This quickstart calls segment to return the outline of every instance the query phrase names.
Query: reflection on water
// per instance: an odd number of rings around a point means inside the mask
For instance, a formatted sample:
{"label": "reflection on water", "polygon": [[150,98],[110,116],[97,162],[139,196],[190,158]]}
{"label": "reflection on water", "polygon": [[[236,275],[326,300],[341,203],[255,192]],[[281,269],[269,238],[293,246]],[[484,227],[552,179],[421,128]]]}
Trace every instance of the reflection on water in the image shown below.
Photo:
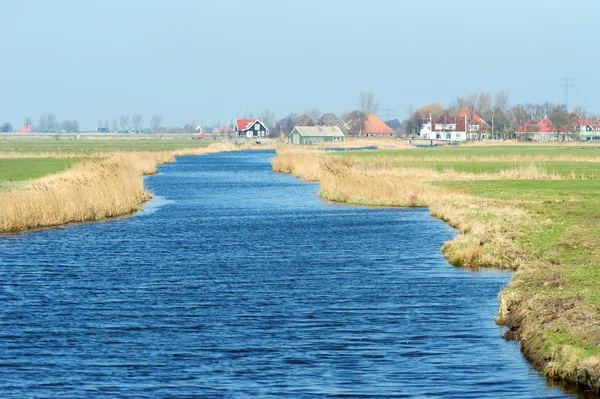
{"label": "reflection on water", "polygon": [[316,197],[317,186],[271,172],[268,151],[179,158],[175,164],[161,166],[161,173],[146,180],[157,196],[135,217],[96,224],[85,224],[0,238],[0,397],[80,397],[84,396],[151,397],[413,397],[498,398],[569,397],[550,387],[526,364],[514,343],[500,340],[501,330],[494,322],[498,292],[511,276],[494,270],[475,273],[449,266],[440,253],[440,246],[455,233],[443,223],[430,217],[427,210],[371,209],[327,203]]}

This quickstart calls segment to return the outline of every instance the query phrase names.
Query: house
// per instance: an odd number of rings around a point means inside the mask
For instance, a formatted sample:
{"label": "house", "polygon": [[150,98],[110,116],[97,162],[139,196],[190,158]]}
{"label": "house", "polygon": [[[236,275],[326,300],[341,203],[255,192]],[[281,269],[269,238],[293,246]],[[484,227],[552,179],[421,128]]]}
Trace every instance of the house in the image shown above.
{"label": "house", "polygon": [[423,139],[453,141],[463,141],[467,140],[467,116],[459,117],[449,117],[439,116],[437,117],[430,117],[428,121],[423,124],[419,136]]}
{"label": "house", "polygon": [[397,133],[382,121],[378,117],[372,113],[371,113],[366,116],[362,122],[362,127],[358,119],[349,121],[344,124],[344,126],[347,131],[349,136],[360,137],[378,137],[393,136]]}
{"label": "house", "polygon": [[475,113],[466,105],[457,115],[458,118],[466,118],[466,140],[474,140],[485,139],[489,137],[490,130],[488,124],[480,117]]}
{"label": "house", "polygon": [[397,133],[393,129],[386,124],[375,115],[371,113],[367,115],[367,116],[363,124],[362,134],[368,137],[372,136],[374,137],[393,136]]}
{"label": "house", "polygon": [[565,132],[558,132],[553,122],[546,117],[545,117],[536,124],[528,120],[523,123],[515,132],[518,139],[522,139],[536,141],[559,141],[559,139],[564,139]]}
{"label": "house", "polygon": [[326,142],[331,142],[344,141],[345,137],[344,134],[339,127],[335,126],[297,126],[288,134],[289,143],[294,144],[308,145]]}
{"label": "house", "polygon": [[30,125],[24,124],[19,130],[18,132],[21,133],[31,133],[32,131],[32,126]]}
{"label": "house", "polygon": [[342,131],[343,132],[345,132],[344,121],[332,113],[325,113],[318,121],[318,125],[321,126],[335,126],[339,127]]}
{"label": "house", "polygon": [[582,120],[579,124],[575,126],[576,133],[579,133],[580,138],[585,141],[593,141],[600,140],[600,121],[595,120],[591,121]]}
{"label": "house", "polygon": [[235,127],[235,132],[238,137],[264,137],[268,135],[269,129],[265,125],[261,119],[236,119],[234,127]]}

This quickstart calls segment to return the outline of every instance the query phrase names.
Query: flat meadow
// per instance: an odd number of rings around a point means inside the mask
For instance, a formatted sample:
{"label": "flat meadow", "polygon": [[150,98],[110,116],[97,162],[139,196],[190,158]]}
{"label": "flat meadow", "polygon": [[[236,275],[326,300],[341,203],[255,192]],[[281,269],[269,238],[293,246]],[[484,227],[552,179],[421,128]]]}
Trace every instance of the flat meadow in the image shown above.
{"label": "flat meadow", "polygon": [[457,229],[458,235],[441,249],[452,265],[474,268],[495,267],[516,270],[510,283],[500,294],[498,322],[510,328],[505,336],[520,340],[524,355],[548,377],[600,388],[600,222],[600,146],[587,144],[549,145],[484,145],[478,144],[445,147],[326,153],[282,149],[272,161],[274,170],[320,182],[319,196],[335,201],[380,206],[429,207],[432,215],[445,221]]}

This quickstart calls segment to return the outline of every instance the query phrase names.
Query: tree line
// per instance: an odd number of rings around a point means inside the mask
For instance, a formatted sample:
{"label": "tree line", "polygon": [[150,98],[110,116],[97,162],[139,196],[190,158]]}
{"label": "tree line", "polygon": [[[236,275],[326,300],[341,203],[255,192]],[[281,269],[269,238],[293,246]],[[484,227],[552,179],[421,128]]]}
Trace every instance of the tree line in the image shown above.
{"label": "tree line", "polygon": [[[422,107],[416,110],[409,109],[409,117],[404,123],[404,133],[410,136],[417,136],[422,128],[423,123],[431,117],[454,117],[466,106],[484,121],[487,125],[492,139],[509,139],[515,137],[515,133],[527,125],[529,133],[534,133],[537,128],[536,124],[544,118],[548,118],[558,132],[574,132],[577,124],[586,119],[598,119],[600,115],[591,113],[582,107],[576,107],[573,111],[568,111],[566,105],[548,102],[540,103],[529,103],[510,105],[508,95],[505,91],[499,91],[493,95],[489,93],[475,93],[462,97],[458,97],[446,108],[436,102]],[[526,135],[522,135],[518,138],[527,139]]]}

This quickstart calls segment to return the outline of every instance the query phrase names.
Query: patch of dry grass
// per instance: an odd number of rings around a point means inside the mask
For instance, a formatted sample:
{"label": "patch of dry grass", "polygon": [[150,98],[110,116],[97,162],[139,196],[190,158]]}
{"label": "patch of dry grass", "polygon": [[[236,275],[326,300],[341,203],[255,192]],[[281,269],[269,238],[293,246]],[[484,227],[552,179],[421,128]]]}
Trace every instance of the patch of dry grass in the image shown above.
{"label": "patch of dry grass", "polygon": [[[152,194],[144,191],[143,176],[155,174],[157,164],[174,163],[174,156],[214,154],[221,152],[275,148],[271,146],[238,145],[227,143],[216,143],[205,147],[159,152],[144,152],[132,151],[88,156],[89,160],[78,163],[75,167],[61,173],[40,178],[21,188],[16,188],[0,195],[0,232],[14,232],[37,228],[62,225],[67,223],[97,220],[129,214],[139,209],[141,204],[151,198]],[[54,158],[57,154],[45,154]]]}
{"label": "patch of dry grass", "polygon": [[77,222],[101,219],[128,214],[137,210],[142,203],[150,198],[151,194],[144,192],[143,176],[156,173],[156,164],[173,162],[175,158],[169,153],[115,153],[104,159],[93,159],[79,163],[67,171],[54,175],[41,178],[24,188],[12,191],[0,196],[2,204],[0,211],[0,232],[14,232],[35,228],[55,226],[71,222]]}

